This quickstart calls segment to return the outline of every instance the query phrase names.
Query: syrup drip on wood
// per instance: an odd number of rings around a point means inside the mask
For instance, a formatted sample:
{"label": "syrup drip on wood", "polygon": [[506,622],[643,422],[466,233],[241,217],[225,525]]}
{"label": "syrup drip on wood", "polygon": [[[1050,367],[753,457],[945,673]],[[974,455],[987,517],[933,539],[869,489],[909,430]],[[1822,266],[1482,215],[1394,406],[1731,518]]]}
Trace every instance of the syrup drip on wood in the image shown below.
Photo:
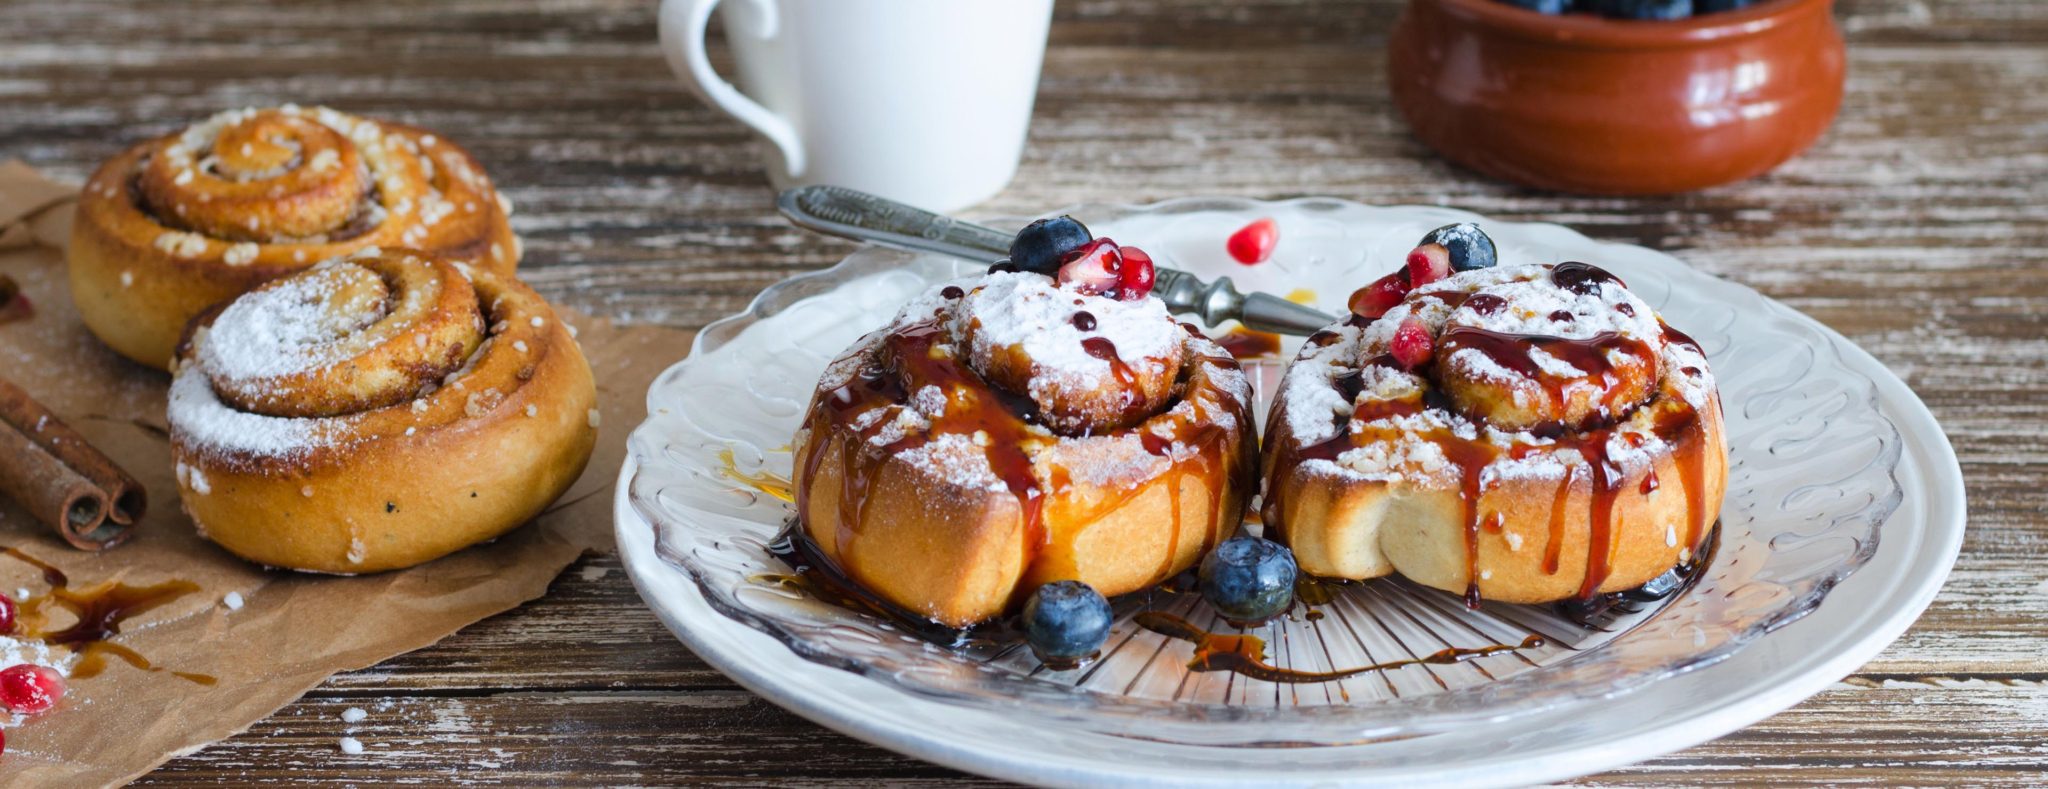
{"label": "syrup drip on wood", "polygon": [[[80,656],[70,675],[76,678],[90,678],[103,672],[109,654],[145,671],[163,671],[132,649],[108,640],[119,633],[123,621],[198,591],[199,587],[190,581],[174,580],[143,587],[111,581],[83,590],[71,590],[68,577],[60,569],[12,546],[0,548],[1,553],[38,569],[51,587],[50,593],[20,602],[18,621],[22,634],[55,646],[66,646]],[[50,631],[51,607],[69,612],[76,620],[66,627]],[[184,672],[169,672],[200,685],[214,685],[218,680],[208,675]]]}
{"label": "syrup drip on wood", "polygon": [[1223,634],[1206,631],[1175,615],[1156,611],[1137,614],[1135,621],[1140,627],[1167,637],[1194,643],[1195,652],[1187,667],[1196,672],[1225,671],[1249,678],[1278,683],[1314,683],[1332,681],[1414,665],[1447,665],[1460,663],[1495,654],[1542,647],[1547,643],[1542,636],[1530,635],[1518,645],[1495,644],[1476,648],[1447,648],[1423,657],[1393,661],[1333,671],[1309,672],[1279,667],[1266,662],[1265,639],[1247,634]]}
{"label": "syrup drip on wood", "polygon": [[1278,357],[1281,347],[1281,339],[1279,335],[1238,326],[1214,338],[1216,342],[1238,360],[1250,360]]}

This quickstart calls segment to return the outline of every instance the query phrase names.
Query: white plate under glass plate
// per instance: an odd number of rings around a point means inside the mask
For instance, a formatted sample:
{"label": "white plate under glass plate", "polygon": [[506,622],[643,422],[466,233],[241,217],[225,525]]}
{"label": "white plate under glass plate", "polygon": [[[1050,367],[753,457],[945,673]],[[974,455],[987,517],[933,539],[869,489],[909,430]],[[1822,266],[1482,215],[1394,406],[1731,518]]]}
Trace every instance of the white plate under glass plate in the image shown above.
{"label": "white plate under glass plate", "polygon": [[[950,766],[1007,778],[1047,783],[1160,782],[1526,783],[1590,772],[1699,743],[1784,708],[1856,668],[1906,628],[1933,597],[1961,545],[1963,491],[1953,452],[1922,403],[1879,363],[1828,329],[1751,291],[1642,248],[1600,243],[1556,225],[1502,223],[1434,207],[1377,208],[1324,198],[1275,203],[1198,199],[1149,206],[1070,209],[1097,230],[1206,278],[1229,274],[1244,287],[1308,298],[1336,313],[1352,288],[1393,268],[1423,230],[1453,221],[1481,221],[1509,263],[1585,260],[1618,273],[1671,323],[1700,339],[1720,375],[1733,463],[1718,547],[1689,588],[1667,600],[1601,618],[1588,630],[1533,607],[1491,605],[1468,613],[1448,595],[1388,581],[1347,587],[1316,616],[1296,616],[1258,629],[1276,665],[1316,672],[1545,635],[1548,645],[1449,666],[1414,665],[1335,682],[1284,685],[1186,669],[1192,647],[1132,625],[1136,609],[1167,609],[1202,621],[1208,611],[1187,595],[1124,600],[1105,658],[1086,671],[1046,672],[1021,648],[938,649],[877,620],[822,603],[780,581],[786,571],[765,549],[789,514],[757,479],[789,476],[788,443],[823,364],[924,287],[970,273],[973,263],[867,248],[831,270],[794,278],[765,291],[747,312],[705,328],[690,356],[657,379],[649,393],[650,418],[633,436],[616,509],[619,547],[641,595],[688,646],[742,684],[801,714],[855,736]],[[1226,260],[1222,238],[1262,215],[1279,220],[1282,241],[1271,263],[1247,269]],[[1281,369],[1278,360],[1254,366],[1262,395]],[[1821,605],[1830,592],[1854,596],[1859,606]]]}

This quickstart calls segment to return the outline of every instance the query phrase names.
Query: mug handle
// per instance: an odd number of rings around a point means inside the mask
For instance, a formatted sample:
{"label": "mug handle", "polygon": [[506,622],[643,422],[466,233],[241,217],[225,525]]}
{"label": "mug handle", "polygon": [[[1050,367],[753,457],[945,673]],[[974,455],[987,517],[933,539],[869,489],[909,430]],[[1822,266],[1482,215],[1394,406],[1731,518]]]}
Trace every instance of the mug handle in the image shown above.
{"label": "mug handle", "polygon": [[[800,138],[791,123],[745,95],[715,72],[704,48],[710,16],[721,0],[662,0],[658,17],[659,36],[663,51],[673,71],[701,98],[762,134],[780,150],[790,178],[800,178],[806,167],[806,159]],[[774,36],[779,25],[779,12],[775,0],[744,0],[753,4],[762,21],[761,37]]]}

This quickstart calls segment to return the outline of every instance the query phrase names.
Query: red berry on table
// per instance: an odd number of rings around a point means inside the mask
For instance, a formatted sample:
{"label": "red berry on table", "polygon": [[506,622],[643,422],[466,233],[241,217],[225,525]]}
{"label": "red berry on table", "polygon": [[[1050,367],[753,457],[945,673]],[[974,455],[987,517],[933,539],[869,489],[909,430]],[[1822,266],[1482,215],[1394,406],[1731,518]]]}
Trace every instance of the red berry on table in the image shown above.
{"label": "red berry on table", "polygon": [[1411,288],[1405,269],[1392,273],[1354,292],[1350,297],[1348,306],[1351,312],[1362,317],[1377,319],[1403,300]]}
{"label": "red berry on table", "polygon": [[1252,265],[1264,262],[1270,258],[1278,240],[1278,229],[1276,221],[1270,218],[1262,218],[1249,224],[1232,234],[1226,242],[1227,249],[1232,258],[1241,264]]}
{"label": "red berry on table", "polygon": [[1419,246],[1410,252],[1406,260],[1406,266],[1411,284],[1417,288],[1448,277],[1453,273],[1449,252],[1443,245],[1431,243]]}
{"label": "red berry on table", "polygon": [[1120,272],[1119,299],[1126,301],[1139,301],[1149,295],[1156,281],[1156,269],[1150,255],[1135,247],[1121,247],[1122,267]]}
{"label": "red berry on table", "polygon": [[46,711],[55,706],[66,690],[63,678],[54,670],[44,666],[32,664],[19,664],[0,671],[0,705],[15,713],[32,714]]}
{"label": "red berry on table", "polygon": [[4,594],[0,594],[0,634],[12,634],[15,628],[17,616],[17,606],[14,600]]}
{"label": "red berry on table", "polygon": [[1068,253],[1063,259],[1056,276],[1061,286],[1072,286],[1089,295],[1102,295],[1118,289],[1122,282],[1123,259],[1120,248],[1108,238],[1098,238]]}
{"label": "red berry on table", "polygon": [[1390,344],[1390,351],[1396,360],[1404,369],[1413,370],[1429,362],[1433,355],[1433,341],[1426,326],[1417,318],[1407,318],[1397,327]]}

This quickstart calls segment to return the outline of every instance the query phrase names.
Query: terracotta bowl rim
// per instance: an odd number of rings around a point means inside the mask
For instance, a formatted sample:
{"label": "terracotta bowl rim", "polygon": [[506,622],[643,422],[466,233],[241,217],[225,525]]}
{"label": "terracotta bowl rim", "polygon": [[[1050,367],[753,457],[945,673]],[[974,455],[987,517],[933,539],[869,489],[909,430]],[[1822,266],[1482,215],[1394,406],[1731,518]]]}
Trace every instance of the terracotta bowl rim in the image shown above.
{"label": "terracotta bowl rim", "polygon": [[1680,21],[1618,20],[1587,14],[1548,15],[1493,0],[1411,0],[1411,5],[1434,5],[1456,20],[1506,34],[1550,42],[1566,48],[1607,49],[1650,49],[1696,47],[1756,36],[1812,16],[1829,14],[1834,0],[1767,0],[1745,9],[1701,15]]}

